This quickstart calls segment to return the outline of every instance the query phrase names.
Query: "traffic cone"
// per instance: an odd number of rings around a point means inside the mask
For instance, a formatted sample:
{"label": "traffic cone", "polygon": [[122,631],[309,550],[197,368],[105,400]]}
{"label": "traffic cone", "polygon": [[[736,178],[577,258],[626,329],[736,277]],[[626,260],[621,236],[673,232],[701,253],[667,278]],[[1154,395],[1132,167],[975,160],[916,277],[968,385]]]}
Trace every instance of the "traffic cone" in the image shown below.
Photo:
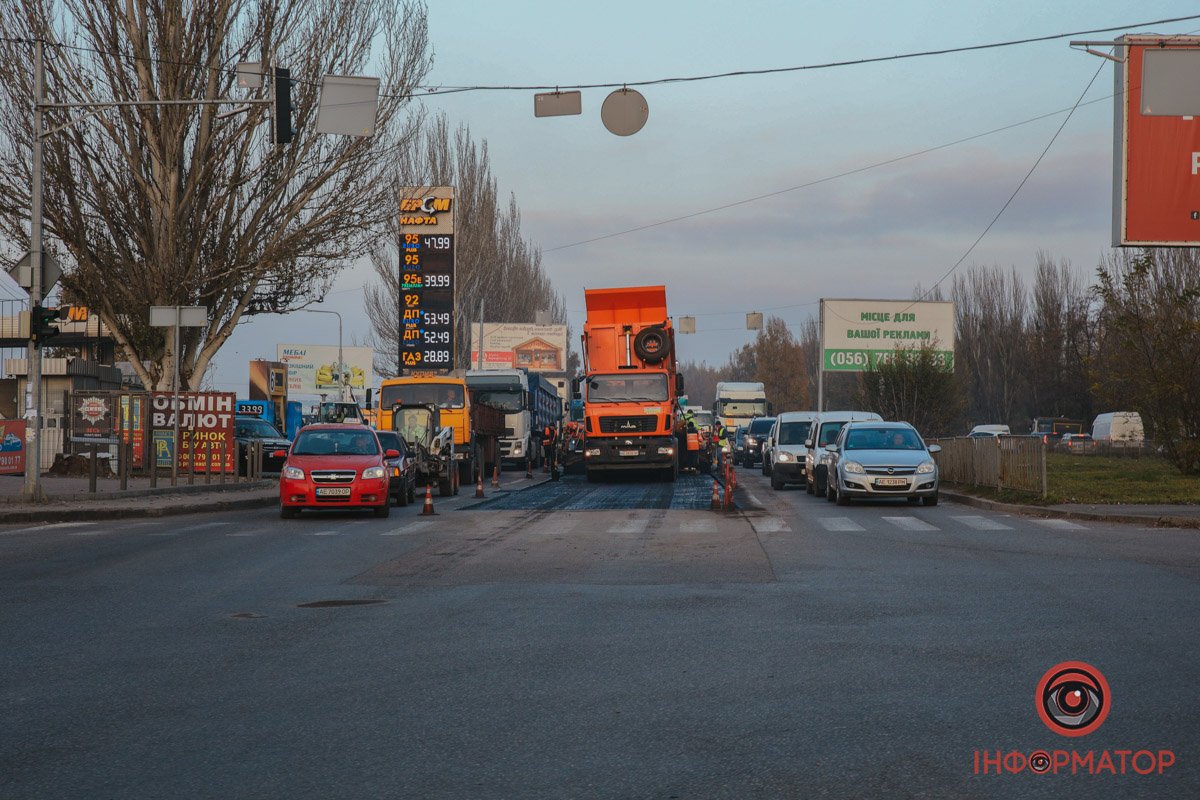
{"label": "traffic cone", "polygon": [[498,460],[494,468],[491,484],[492,488],[498,488],[500,485],[500,465]]}
{"label": "traffic cone", "polygon": [[710,507],[711,510],[719,510],[721,506],[719,495],[718,481],[714,478]]}
{"label": "traffic cone", "polygon": [[526,479],[533,479],[532,463],[531,459],[527,456],[526,463],[527,468],[526,473]]}
{"label": "traffic cone", "polygon": [[436,515],[433,505],[432,492],[432,485],[430,482],[427,487],[424,504],[421,514],[423,516],[432,515]]}
{"label": "traffic cone", "polygon": [[485,498],[482,477],[482,470],[477,477],[477,482],[475,492],[475,498]]}

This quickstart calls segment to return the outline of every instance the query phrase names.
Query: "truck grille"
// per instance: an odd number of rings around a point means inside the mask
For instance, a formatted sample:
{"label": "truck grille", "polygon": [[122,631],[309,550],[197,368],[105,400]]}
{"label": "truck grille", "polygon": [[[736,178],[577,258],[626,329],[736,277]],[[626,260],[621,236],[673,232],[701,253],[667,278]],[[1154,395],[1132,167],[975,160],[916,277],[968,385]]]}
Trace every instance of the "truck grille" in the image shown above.
{"label": "truck grille", "polygon": [[601,417],[599,421],[601,433],[631,434],[635,433],[652,432],[656,430],[658,417],[653,415],[640,415],[638,416],[610,417]]}

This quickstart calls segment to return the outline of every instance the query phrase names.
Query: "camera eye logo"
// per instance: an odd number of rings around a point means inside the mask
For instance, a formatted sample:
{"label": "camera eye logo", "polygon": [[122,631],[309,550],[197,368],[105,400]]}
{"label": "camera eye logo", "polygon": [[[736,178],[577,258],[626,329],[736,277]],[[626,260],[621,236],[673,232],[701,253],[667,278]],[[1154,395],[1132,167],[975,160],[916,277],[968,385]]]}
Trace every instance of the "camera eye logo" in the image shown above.
{"label": "camera eye logo", "polygon": [[1039,681],[1035,694],[1035,701],[1039,717],[1050,730],[1067,737],[1079,737],[1093,732],[1103,723],[1109,713],[1111,701],[1109,686],[1103,674],[1094,667],[1083,662],[1070,661],[1058,664],[1048,670]]}

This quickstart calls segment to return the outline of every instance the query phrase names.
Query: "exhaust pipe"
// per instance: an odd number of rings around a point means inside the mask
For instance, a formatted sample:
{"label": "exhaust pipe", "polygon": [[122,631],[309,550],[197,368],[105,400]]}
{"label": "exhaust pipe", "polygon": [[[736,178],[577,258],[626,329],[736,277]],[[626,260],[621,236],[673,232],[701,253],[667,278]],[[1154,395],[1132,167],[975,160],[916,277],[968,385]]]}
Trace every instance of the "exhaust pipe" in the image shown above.
{"label": "exhaust pipe", "polygon": [[632,367],[631,332],[631,326],[624,326],[626,350],[626,367]]}

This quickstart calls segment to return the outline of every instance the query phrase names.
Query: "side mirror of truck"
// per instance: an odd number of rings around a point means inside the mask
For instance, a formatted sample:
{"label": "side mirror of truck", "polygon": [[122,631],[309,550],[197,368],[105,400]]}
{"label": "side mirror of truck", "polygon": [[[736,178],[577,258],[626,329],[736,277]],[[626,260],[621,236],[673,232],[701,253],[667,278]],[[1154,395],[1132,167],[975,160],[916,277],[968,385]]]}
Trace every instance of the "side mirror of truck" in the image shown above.
{"label": "side mirror of truck", "polygon": [[830,443],[825,446],[826,450],[830,452],[837,452],[837,447],[836,443]]}
{"label": "side mirror of truck", "polygon": [[814,441],[811,439],[806,439],[803,446],[807,449],[813,449],[814,445]]}
{"label": "side mirror of truck", "polygon": [[676,395],[683,395],[685,392],[685,385],[684,376],[681,374],[676,374]]}
{"label": "side mirror of truck", "polygon": [[573,377],[571,382],[572,395],[577,398],[580,394],[581,381],[579,377]]}

